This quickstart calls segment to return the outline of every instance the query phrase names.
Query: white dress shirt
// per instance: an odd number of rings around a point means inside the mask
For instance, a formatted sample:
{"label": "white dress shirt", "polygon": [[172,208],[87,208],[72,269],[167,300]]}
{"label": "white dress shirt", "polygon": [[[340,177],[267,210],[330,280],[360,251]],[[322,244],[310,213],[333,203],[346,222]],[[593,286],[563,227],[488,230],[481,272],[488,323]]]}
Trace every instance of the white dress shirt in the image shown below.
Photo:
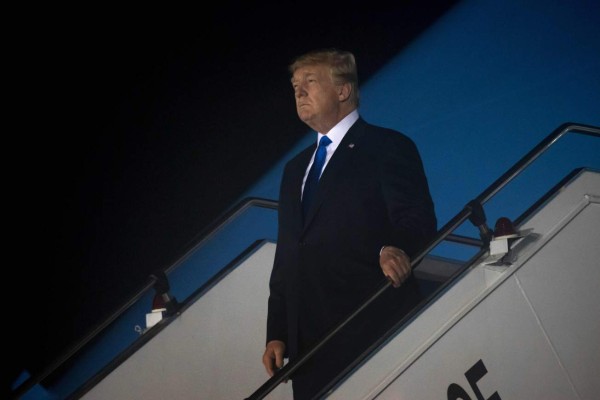
{"label": "white dress shirt", "polygon": [[[326,135],[332,142],[326,147],[326,159],[321,174],[322,174],[335,151],[352,125],[358,120],[359,116],[358,110],[355,109],[330,130]],[[315,150],[305,172],[302,185],[302,193],[303,193],[306,180],[310,169],[313,163],[316,152],[316,148]],[[320,140],[325,135],[319,132],[317,138],[317,148]]]}

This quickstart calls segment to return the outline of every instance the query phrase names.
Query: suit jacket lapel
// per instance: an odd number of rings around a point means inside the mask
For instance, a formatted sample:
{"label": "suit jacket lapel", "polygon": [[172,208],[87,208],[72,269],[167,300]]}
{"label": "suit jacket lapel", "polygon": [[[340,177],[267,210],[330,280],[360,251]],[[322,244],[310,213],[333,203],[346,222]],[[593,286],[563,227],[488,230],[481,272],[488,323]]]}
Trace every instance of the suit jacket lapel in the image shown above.
{"label": "suit jacket lapel", "polygon": [[292,204],[292,220],[294,224],[293,228],[295,232],[300,233],[304,224],[301,198],[302,194],[302,183],[309,162],[316,148],[316,144],[314,144],[304,150],[297,159],[297,162],[291,172],[291,178],[290,180],[293,199]]}

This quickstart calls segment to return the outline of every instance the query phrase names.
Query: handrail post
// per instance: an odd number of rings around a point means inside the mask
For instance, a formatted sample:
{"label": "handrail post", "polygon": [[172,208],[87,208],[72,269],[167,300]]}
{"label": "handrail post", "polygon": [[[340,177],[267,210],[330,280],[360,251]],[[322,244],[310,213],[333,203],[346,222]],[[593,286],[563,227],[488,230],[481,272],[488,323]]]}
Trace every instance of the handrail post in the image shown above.
{"label": "handrail post", "polygon": [[466,206],[471,212],[469,219],[472,224],[479,229],[481,238],[483,243],[483,247],[488,247],[492,239],[493,233],[488,226],[486,222],[486,218],[484,210],[481,203],[476,200],[471,200]]}

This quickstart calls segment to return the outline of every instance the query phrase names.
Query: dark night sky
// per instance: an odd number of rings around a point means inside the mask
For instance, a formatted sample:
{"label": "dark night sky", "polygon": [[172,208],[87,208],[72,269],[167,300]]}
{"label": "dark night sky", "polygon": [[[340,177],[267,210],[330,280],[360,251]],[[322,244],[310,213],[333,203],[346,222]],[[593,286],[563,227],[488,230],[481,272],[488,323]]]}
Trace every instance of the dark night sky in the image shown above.
{"label": "dark night sky", "polygon": [[27,111],[18,117],[24,132],[16,138],[22,159],[33,159],[26,171],[17,174],[13,194],[18,212],[17,238],[18,264],[10,269],[9,277],[20,306],[15,308],[16,369],[24,367],[35,373],[109,315],[141,286],[151,272],[168,268],[190,245],[190,241],[221,215],[248,187],[294,146],[308,130],[296,117],[287,66],[293,57],[311,49],[334,46],[355,52],[362,83],[457,1],[408,1],[379,11],[308,8],[281,9],[246,5],[243,9],[224,2],[217,8],[177,14],[156,12],[152,18],[106,10],[76,18],[49,19],[26,36],[27,45],[19,47],[16,58],[23,88],[14,97]]}

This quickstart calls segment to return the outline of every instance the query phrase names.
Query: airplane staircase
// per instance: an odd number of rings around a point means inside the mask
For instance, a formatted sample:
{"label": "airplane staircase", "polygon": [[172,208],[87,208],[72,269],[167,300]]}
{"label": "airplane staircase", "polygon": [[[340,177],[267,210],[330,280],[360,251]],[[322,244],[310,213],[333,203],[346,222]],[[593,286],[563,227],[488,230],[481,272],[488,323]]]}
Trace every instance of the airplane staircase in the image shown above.
{"label": "airplane staircase", "polygon": [[[487,224],[483,206],[550,147],[570,132],[600,139],[600,127],[569,123],[560,126],[441,228],[432,243],[413,260],[415,275],[428,297],[322,392],[323,399],[499,399],[503,398],[594,399],[600,395],[600,382],[596,376],[600,368],[600,239],[600,170],[589,167],[576,168],[513,220],[517,232],[509,238],[496,238]],[[155,324],[145,329],[139,325],[154,297],[187,283],[193,288],[193,272],[183,273],[184,267],[223,253],[219,244],[206,256],[206,248],[226,241],[227,227],[242,224],[256,225],[256,219],[245,220],[248,210],[267,210],[272,226],[277,202],[251,198],[228,213],[205,233],[178,262],[166,271],[167,284],[156,274],[118,311],[40,375],[25,380],[15,390],[15,398],[122,399],[292,399],[291,383],[286,383],[291,373],[348,323],[354,314],[333,330],[313,351],[290,363],[269,380],[261,363],[265,337],[268,281],[276,244],[272,239],[255,238],[222,267],[189,293]],[[139,330],[105,358],[93,351],[105,340],[109,341],[125,329],[131,330],[132,321],[137,321]],[[54,388],[38,397],[41,382],[67,365]],[[455,257],[435,255],[435,249],[450,244],[466,247],[467,251]],[[454,233],[467,219],[480,230],[478,239]],[[391,286],[385,280],[370,300]]]}

